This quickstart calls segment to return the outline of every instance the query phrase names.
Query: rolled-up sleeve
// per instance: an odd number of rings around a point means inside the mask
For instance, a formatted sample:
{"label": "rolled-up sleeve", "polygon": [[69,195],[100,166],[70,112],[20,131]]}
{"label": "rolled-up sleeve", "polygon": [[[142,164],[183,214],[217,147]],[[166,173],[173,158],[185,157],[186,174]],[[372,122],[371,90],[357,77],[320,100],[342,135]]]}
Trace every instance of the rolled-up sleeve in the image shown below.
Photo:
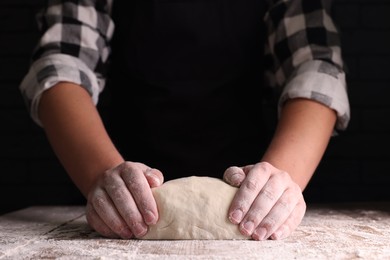
{"label": "rolled-up sleeve", "polygon": [[268,34],[265,51],[269,61],[269,70],[266,74],[270,85],[276,88],[279,94],[278,109],[280,114],[282,106],[287,100],[295,98],[304,98],[316,101],[336,111],[337,119],[335,130],[345,130],[350,120],[350,109],[343,61],[341,51],[339,33],[330,15],[331,0],[280,0],[278,1],[269,1],[269,9],[264,18]]}
{"label": "rolled-up sleeve", "polygon": [[97,104],[99,95],[103,89],[105,84],[106,68],[108,59],[110,52],[110,47],[109,43],[112,37],[114,29],[114,24],[110,16],[110,12],[112,1],[95,1],[91,0],[75,1],[69,1],[49,0],[43,10],[37,15],[37,19],[41,35],[40,39],[33,53],[31,64],[29,70],[23,79],[19,87],[27,107],[32,118],[38,125],[42,125],[38,117],[38,107],[41,95],[46,90],[63,81],[77,84],[86,89],[91,96],[95,104]]}

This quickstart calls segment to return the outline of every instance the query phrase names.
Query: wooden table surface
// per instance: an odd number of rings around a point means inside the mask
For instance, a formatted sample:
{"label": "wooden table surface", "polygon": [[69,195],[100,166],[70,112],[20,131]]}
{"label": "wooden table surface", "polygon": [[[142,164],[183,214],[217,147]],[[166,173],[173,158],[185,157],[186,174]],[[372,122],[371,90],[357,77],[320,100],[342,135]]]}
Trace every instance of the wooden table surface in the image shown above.
{"label": "wooden table surface", "polygon": [[390,203],[365,205],[340,205],[336,206],[322,205],[309,205],[305,218],[297,230],[288,239],[277,241],[228,240],[189,240],[159,241],[106,239],[91,231],[87,224],[84,213],[84,207],[74,206],[36,206],[17,211],[0,216],[0,259],[150,259],[390,259]]}

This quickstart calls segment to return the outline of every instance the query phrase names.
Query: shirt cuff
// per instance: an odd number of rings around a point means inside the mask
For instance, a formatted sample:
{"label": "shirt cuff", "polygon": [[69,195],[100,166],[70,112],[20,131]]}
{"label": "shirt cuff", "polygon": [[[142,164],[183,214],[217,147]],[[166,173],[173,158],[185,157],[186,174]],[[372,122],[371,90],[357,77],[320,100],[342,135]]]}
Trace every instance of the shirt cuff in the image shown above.
{"label": "shirt cuff", "polygon": [[105,82],[103,78],[99,77],[80,60],[72,56],[64,54],[51,54],[51,55],[43,57],[35,61],[30,68],[27,74],[22,81],[19,87],[26,104],[31,117],[39,126],[43,126],[38,116],[38,107],[42,93],[60,82],[70,82],[81,86],[90,94],[95,105],[97,104],[99,95],[103,89]]}
{"label": "shirt cuff", "polygon": [[280,116],[282,106],[287,100],[295,98],[305,98],[316,101],[336,111],[337,115],[337,120],[334,133],[335,134],[337,130],[344,130],[347,128],[350,118],[350,108],[345,77],[345,73],[337,67],[328,62],[319,60],[311,60],[300,65],[294,72],[283,90],[278,102],[278,112]]}

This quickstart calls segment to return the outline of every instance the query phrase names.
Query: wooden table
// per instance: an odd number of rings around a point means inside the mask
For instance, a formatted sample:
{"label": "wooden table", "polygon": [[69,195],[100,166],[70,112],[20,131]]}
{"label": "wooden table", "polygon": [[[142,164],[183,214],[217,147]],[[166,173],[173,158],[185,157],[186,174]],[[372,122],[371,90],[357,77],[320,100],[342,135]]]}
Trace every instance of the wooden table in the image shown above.
{"label": "wooden table", "polygon": [[75,206],[36,206],[17,211],[0,216],[0,259],[150,259],[299,259],[390,259],[390,203],[374,205],[340,205],[336,206],[322,205],[309,205],[305,218],[297,230],[287,239],[280,241],[274,241],[270,240],[261,242],[249,240],[214,241],[200,240],[158,241],[105,239],[89,229],[86,221],[83,207]]}

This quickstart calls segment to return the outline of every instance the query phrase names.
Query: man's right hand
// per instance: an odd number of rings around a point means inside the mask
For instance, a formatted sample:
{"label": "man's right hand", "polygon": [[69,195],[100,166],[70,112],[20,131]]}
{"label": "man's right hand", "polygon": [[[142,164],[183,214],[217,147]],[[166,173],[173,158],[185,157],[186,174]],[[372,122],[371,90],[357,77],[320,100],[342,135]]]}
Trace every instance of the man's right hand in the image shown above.
{"label": "man's right hand", "polygon": [[96,182],[88,194],[87,200],[86,213],[87,221],[92,228],[105,237],[128,239],[134,237],[138,238],[143,236],[147,233],[149,225],[156,224],[159,218],[157,206],[151,190],[151,188],[159,186],[163,183],[163,175],[159,170],[151,168],[141,163],[133,162],[124,162],[114,168],[107,170]]}

